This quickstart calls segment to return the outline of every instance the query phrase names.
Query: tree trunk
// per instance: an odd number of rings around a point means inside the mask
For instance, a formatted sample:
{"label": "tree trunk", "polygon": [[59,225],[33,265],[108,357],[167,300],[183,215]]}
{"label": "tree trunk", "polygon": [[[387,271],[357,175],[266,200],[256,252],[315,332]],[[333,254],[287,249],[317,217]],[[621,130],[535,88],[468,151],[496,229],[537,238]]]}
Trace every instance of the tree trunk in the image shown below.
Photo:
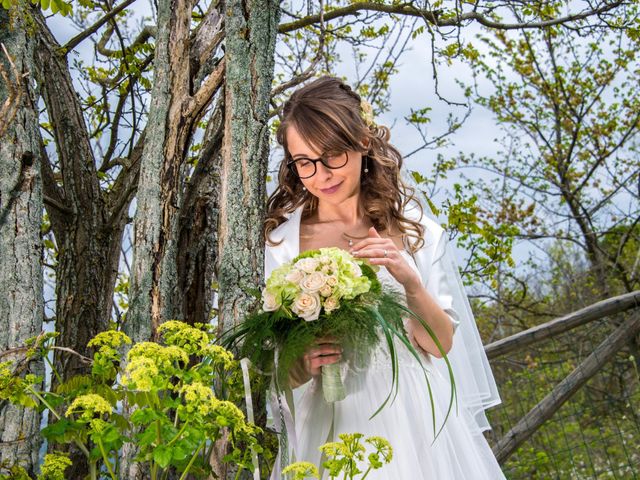
{"label": "tree trunk", "polygon": [[[60,187],[54,179],[50,165],[43,165],[45,196],[57,201],[46,203],[58,249],[58,264],[56,270],[56,329],[60,334],[57,343],[87,356],[91,355],[87,347],[88,341],[98,333],[108,328],[112,305],[113,287],[117,274],[120,246],[125,220],[121,213],[117,219],[108,217],[107,202],[101,191],[95,166],[95,161],[78,96],[74,88],[66,58],[61,54],[59,45],[51,33],[38,8],[31,11],[38,28],[38,49],[37,53],[38,75],[42,88],[49,121],[54,125],[55,143],[62,180]],[[55,360],[56,368],[64,380],[81,373],[88,373],[88,368],[74,355],[58,354]]]}
{"label": "tree trunk", "polygon": [[[40,163],[40,140],[35,96],[32,86],[32,77],[26,77],[22,82],[22,97],[16,113],[5,134],[0,140],[0,293],[0,362],[12,361],[20,372],[27,370],[42,376],[44,368],[41,361],[28,361],[22,348],[28,338],[35,336],[41,332],[43,319],[43,285],[40,232],[43,208],[41,177],[39,173]],[[18,463],[33,474],[38,463],[40,415],[36,411],[13,407],[6,402],[0,402],[0,461],[10,464]],[[22,13],[13,11],[10,16],[8,11],[0,8],[0,43],[5,45],[20,75],[33,72],[34,41],[25,32]],[[0,80],[0,106],[8,96],[8,86]],[[8,73],[11,69],[1,52],[0,59]]]}
{"label": "tree trunk", "polygon": [[243,315],[255,300],[246,289],[255,288],[263,281],[264,259],[264,239],[262,233],[266,192],[265,186],[268,162],[269,133],[268,124],[268,111],[273,78],[275,45],[279,15],[278,1],[256,0],[251,1],[231,0],[225,4],[226,53],[227,71],[225,85],[225,119],[221,176],[219,231],[218,280],[220,285],[219,326],[225,329],[241,321]]}
{"label": "tree trunk", "polygon": [[[228,0],[225,7],[225,57],[226,65],[224,131],[222,151],[217,273],[220,294],[218,326],[222,329],[238,324],[256,299],[248,291],[259,286],[263,280],[264,262],[264,240],[262,232],[266,194],[265,186],[268,162],[269,139],[268,114],[274,68],[274,57],[279,11],[279,2],[267,0]],[[255,393],[256,412],[264,411],[264,396]],[[233,478],[233,467],[218,473],[221,478]]]}
{"label": "tree trunk", "polygon": [[215,113],[208,123],[201,155],[196,168],[192,175],[181,207],[177,264],[179,286],[178,291],[182,299],[182,319],[190,324],[211,322],[213,303],[212,286],[215,276],[215,261],[217,254],[217,222],[219,214],[218,197],[217,193],[220,182],[220,174],[222,133],[222,109],[219,105]]}
{"label": "tree trunk", "polygon": [[[127,207],[133,195],[130,185],[136,181],[140,154],[139,147],[135,148],[128,167],[124,168],[110,196],[100,188],[94,156],[78,95],[74,88],[66,58],[50,31],[38,6],[31,10],[32,28],[38,41],[36,54],[37,76],[41,86],[50,123],[54,126],[56,153],[60,168],[61,182],[56,177],[43,149],[42,171],[45,201],[58,249],[58,264],[56,268],[56,331],[60,334],[56,343],[90,357],[92,353],[87,346],[88,341],[97,334],[108,329],[112,308],[114,285],[117,277],[122,237],[127,218]],[[64,380],[76,375],[88,373],[89,367],[81,362],[77,356],[57,351],[53,365]],[[70,450],[73,465],[65,473],[71,478],[83,478],[88,470],[87,459],[74,446]]]}
{"label": "tree trunk", "polygon": [[[200,84],[194,82],[192,68],[200,68],[202,62],[194,60],[194,56],[210,54],[215,43],[215,25],[221,20],[215,9],[207,11],[207,27],[191,36],[191,2],[184,0],[170,0],[159,3],[154,69],[154,84],[142,158],[136,208],[130,307],[123,330],[135,341],[145,341],[156,338],[158,325],[169,319],[182,319],[183,290],[198,297],[207,266],[193,269],[195,259],[207,259],[206,248],[201,245],[185,252],[183,248],[199,241],[189,238],[190,229],[208,232],[211,210],[197,198],[201,192],[196,185],[191,188],[192,195],[186,200],[187,211],[180,215],[184,201],[185,179],[185,161],[195,126],[221,84],[224,63],[218,63]],[[123,467],[124,477],[132,479],[145,478],[147,474],[141,466],[132,462],[136,445],[127,445],[124,454]],[[190,253],[195,253],[193,258],[181,258]],[[194,274],[199,278],[183,278]],[[207,171],[204,163],[200,170]],[[179,251],[181,259],[179,272]]]}
{"label": "tree trunk", "polygon": [[[135,223],[134,254],[130,308],[125,330],[135,341],[152,339],[159,324],[168,319],[181,317],[183,298],[179,296],[177,262],[179,235],[179,212],[184,190],[184,163],[195,125],[220,84],[224,65],[220,63],[196,92],[192,92],[191,52],[190,43],[191,3],[184,0],[172,0],[159,3],[157,40],[154,61],[154,85],[141,167]],[[211,43],[212,39],[196,37],[196,45]]]}

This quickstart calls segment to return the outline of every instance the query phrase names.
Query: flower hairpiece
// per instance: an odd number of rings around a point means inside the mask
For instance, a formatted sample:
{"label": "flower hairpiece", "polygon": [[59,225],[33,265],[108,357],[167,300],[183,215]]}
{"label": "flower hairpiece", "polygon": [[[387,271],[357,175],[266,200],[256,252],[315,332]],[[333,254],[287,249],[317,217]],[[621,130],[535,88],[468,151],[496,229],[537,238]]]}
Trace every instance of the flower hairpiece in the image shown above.
{"label": "flower hairpiece", "polygon": [[371,127],[375,126],[373,108],[370,103],[363,98],[360,103],[360,115],[363,120],[367,126],[367,127]]}

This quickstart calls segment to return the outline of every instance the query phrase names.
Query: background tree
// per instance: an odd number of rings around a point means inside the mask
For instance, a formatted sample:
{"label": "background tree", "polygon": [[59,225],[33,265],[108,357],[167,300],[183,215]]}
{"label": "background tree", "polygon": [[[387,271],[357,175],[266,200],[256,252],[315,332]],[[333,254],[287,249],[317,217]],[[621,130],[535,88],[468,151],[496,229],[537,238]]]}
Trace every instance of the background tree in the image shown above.
{"label": "background tree", "polygon": [[[498,284],[516,289],[504,299],[511,303],[530,283],[526,271],[538,274],[534,267],[550,259],[544,255],[546,246],[556,240],[560,248],[577,249],[585,255],[591,277],[582,279],[593,293],[584,302],[636,289],[640,280],[633,266],[637,253],[637,228],[640,221],[637,143],[640,126],[639,99],[633,87],[638,81],[637,55],[638,38],[636,29],[614,29],[597,31],[572,30],[554,26],[535,31],[497,32],[482,38],[488,52],[482,56],[471,44],[459,47],[474,67],[477,75],[494,90],[490,95],[476,94],[476,101],[494,113],[505,134],[501,142],[504,149],[497,157],[479,157],[465,153],[446,167],[474,171],[474,178],[463,185],[478,200],[473,203],[492,226],[505,226],[500,236],[505,241],[533,244],[530,270],[520,268],[520,279],[515,279],[513,266],[504,263],[490,285],[495,292]],[[638,15],[635,10],[626,14]]]}
{"label": "background tree", "polygon": [[[458,187],[470,204],[458,203],[475,227],[486,224],[496,235],[496,246],[515,245],[523,259],[516,265],[494,255],[492,269],[485,269],[484,285],[477,284],[474,308],[487,339],[499,339],[592,304],[598,300],[638,289],[638,275],[634,266],[638,253],[639,196],[637,147],[638,129],[638,97],[633,86],[638,83],[637,29],[594,30],[553,26],[536,31],[494,32],[483,35],[483,46],[460,43],[456,50],[474,66],[478,81],[471,93],[477,102],[492,111],[502,128],[501,153],[485,157],[468,154],[440,161],[444,169],[459,168],[465,176]],[[634,470],[634,457],[625,454],[626,438],[633,438],[638,419],[631,407],[638,400],[638,338],[628,334],[626,346],[568,403],[504,465],[516,478],[546,478],[550,476],[591,475],[606,471],[624,477]],[[505,404],[491,414],[496,440],[507,433],[526,411],[539,401],[627,319],[626,315],[616,315],[521,349],[505,358],[492,361]],[[487,233],[475,231],[460,237],[466,247]],[[471,264],[483,267],[488,259],[471,250]],[[625,12],[637,18],[633,8]]]}

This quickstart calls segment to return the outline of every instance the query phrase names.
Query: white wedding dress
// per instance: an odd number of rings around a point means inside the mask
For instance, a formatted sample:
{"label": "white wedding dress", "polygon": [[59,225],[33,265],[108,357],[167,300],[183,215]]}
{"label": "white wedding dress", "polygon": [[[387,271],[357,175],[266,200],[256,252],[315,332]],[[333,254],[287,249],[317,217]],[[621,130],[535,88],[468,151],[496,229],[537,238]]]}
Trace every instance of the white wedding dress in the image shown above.
{"label": "white wedding dress", "polygon": [[[285,458],[289,461],[309,461],[317,465],[321,462],[319,446],[329,441],[338,441],[339,433],[361,433],[365,436],[381,436],[389,441],[393,449],[393,460],[380,469],[370,472],[366,479],[377,480],[497,480],[505,478],[481,431],[488,427],[483,409],[500,401],[491,376],[480,389],[473,380],[475,390],[458,385],[458,401],[439,434],[435,437],[431,406],[423,369],[405,346],[396,341],[399,363],[399,390],[394,402],[386,405],[375,417],[370,418],[385,400],[391,388],[391,365],[384,341],[374,349],[366,363],[352,360],[347,353],[342,369],[347,395],[344,400],[329,405],[323,397],[320,377],[293,391],[293,405],[289,405],[284,398],[272,403],[276,429],[287,430],[288,444]],[[427,228],[424,247],[418,257],[402,252],[406,259],[421,275],[428,291],[451,317],[457,328],[454,338],[454,346],[450,354],[457,384],[467,379],[472,372],[463,373],[464,362],[458,361],[454,351],[464,347],[460,331],[468,325],[464,321],[458,326],[460,314],[456,310],[464,307],[456,305],[446,270],[434,260],[443,236],[440,227],[426,218],[422,223]],[[273,232],[272,239],[284,239],[280,245],[267,247],[265,266],[267,275],[277,266],[294,258],[299,252],[299,226],[301,210],[297,209],[289,220]],[[451,387],[443,361],[424,354],[422,358],[434,397],[436,432],[442,427],[450,401]],[[378,273],[382,284],[402,292],[399,283],[382,267]],[[271,479],[280,479],[281,451],[275,465]]]}

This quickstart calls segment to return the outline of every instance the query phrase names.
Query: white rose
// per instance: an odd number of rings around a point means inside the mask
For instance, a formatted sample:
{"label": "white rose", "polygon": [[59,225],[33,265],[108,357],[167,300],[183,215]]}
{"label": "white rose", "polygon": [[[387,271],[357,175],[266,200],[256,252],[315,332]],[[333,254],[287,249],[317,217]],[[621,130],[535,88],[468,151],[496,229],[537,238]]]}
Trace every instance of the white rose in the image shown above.
{"label": "white rose", "polygon": [[327,255],[323,255],[319,257],[319,261],[323,264],[330,264],[332,261],[331,257],[330,257]]}
{"label": "white rose", "polygon": [[263,292],[263,311],[274,311],[276,310],[281,306],[276,296],[269,292],[265,289]]}
{"label": "white rose", "polygon": [[310,294],[303,292],[297,297],[295,299],[292,306],[292,311],[308,322],[309,321],[316,320],[319,315],[321,307],[320,299],[317,294]]}
{"label": "white rose", "polygon": [[329,285],[325,284],[319,291],[320,295],[324,297],[329,297],[332,293],[332,289]]}
{"label": "white rose", "polygon": [[321,272],[314,272],[304,277],[304,278],[300,283],[300,286],[303,291],[307,293],[315,293],[319,291],[322,287],[326,285],[326,275]]}
{"label": "white rose", "polygon": [[335,286],[338,282],[337,277],[334,275],[330,275],[332,276],[328,276],[325,283],[331,287]]}
{"label": "white rose", "polygon": [[291,283],[298,284],[304,277],[304,273],[300,270],[296,269],[292,269],[285,277],[285,279],[289,282],[293,282]]}
{"label": "white rose", "polygon": [[319,266],[318,260],[314,258],[305,258],[298,260],[294,266],[295,267],[307,273],[311,273],[317,270]]}
{"label": "white rose", "polygon": [[330,312],[340,307],[338,298],[334,297],[335,296],[331,296],[327,298],[326,298],[324,302],[324,308],[326,313],[330,313]]}

